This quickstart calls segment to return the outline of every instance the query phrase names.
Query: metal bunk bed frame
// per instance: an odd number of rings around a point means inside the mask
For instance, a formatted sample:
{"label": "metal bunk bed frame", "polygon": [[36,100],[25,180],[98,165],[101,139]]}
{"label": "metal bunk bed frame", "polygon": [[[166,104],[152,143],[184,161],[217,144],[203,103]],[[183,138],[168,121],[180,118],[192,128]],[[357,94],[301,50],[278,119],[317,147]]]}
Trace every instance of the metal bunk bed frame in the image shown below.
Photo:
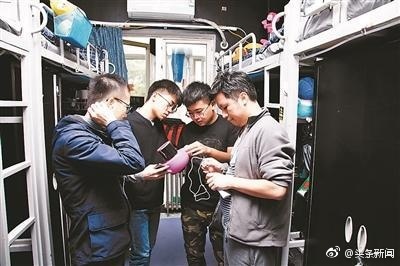
{"label": "metal bunk bed frame", "polygon": [[[355,39],[400,24],[400,0],[395,0],[352,19],[347,21],[345,13],[348,0],[335,1],[335,0],[318,1],[305,12],[301,12],[301,0],[292,0],[284,7],[284,11],[278,15],[285,17],[284,25],[285,29],[284,38],[284,50],[261,61],[256,61],[254,51],[255,43],[252,44],[253,49],[251,57],[252,64],[243,67],[241,49],[246,41],[251,38],[254,43],[256,41],[252,33],[246,36],[227,50],[216,60],[220,69],[224,70],[227,63],[229,71],[234,69],[231,58],[234,50],[239,46],[239,61],[236,69],[248,73],[260,70],[264,70],[264,104],[269,108],[279,108],[279,120],[285,127],[292,142],[296,144],[297,118],[297,110],[299,67],[302,61],[312,58],[317,58],[317,56]],[[319,33],[304,40],[298,38],[301,31],[302,17],[315,14],[326,8],[333,9],[332,28]],[[280,103],[270,103],[269,90],[270,70],[280,67]],[[281,262],[282,266],[288,265],[289,248],[304,247],[306,241],[300,238],[300,232],[288,232],[288,244],[283,249]],[[274,31],[279,35],[273,22]],[[293,200],[293,190],[291,196]]]}
{"label": "metal bunk bed frame", "polygon": [[[3,169],[3,159],[0,154],[0,211],[2,215],[0,219],[0,265],[11,265],[10,252],[32,251],[34,265],[53,265],[52,246],[47,189],[46,158],[44,149],[45,145],[43,130],[38,130],[37,124],[43,124],[43,100],[40,91],[42,86],[41,73],[41,59],[46,58],[92,76],[92,72],[87,72],[81,69],[79,62],[70,62],[61,55],[54,57],[44,52],[40,42],[40,34],[32,33],[39,24],[40,17],[37,10],[32,10],[32,6],[39,8],[39,0],[29,2],[19,0],[17,4],[20,11],[22,27],[22,33],[19,37],[0,28],[0,49],[18,56],[21,60],[22,100],[0,100],[0,108],[23,108],[22,116],[16,116],[0,117],[0,124],[22,124],[24,129],[25,160]],[[282,109],[282,117],[281,121],[286,127],[292,141],[296,142],[297,106],[297,90],[299,71],[299,63],[306,58],[314,58],[318,55],[354,39],[385,28],[400,24],[400,0],[396,0],[366,13],[349,21],[342,21],[330,29],[302,41],[298,41],[300,15],[300,0],[292,0],[285,7],[285,40],[284,49],[281,53],[249,66],[240,69],[245,72],[249,72],[263,68],[265,76],[265,88],[268,88],[269,72],[272,68],[280,67],[280,103],[274,107]],[[26,171],[29,208],[29,217],[9,232],[7,222],[7,209],[5,201],[5,189],[4,180],[22,171]],[[287,265],[288,253],[289,248],[304,245],[304,240],[292,240],[297,234],[292,232],[288,237],[289,241],[282,255],[282,265]],[[31,231],[31,239],[18,239],[22,234],[29,230]],[[265,98],[265,103],[269,104],[268,94]]]}
{"label": "metal bunk bed frame", "polygon": [[[22,115],[0,116],[0,124],[5,125],[9,124],[21,125],[23,129],[23,143],[25,159],[10,166],[5,165],[7,155],[6,151],[0,152],[0,265],[6,266],[11,265],[11,253],[20,252],[32,252],[33,265],[54,265],[54,253],[52,243],[49,199],[44,130],[37,125],[44,125],[44,116],[42,92],[42,58],[46,59],[72,73],[92,77],[103,72],[108,72],[108,58],[107,51],[102,51],[105,55],[105,60],[100,61],[96,50],[94,65],[90,60],[92,45],[87,46],[87,59],[85,63],[80,59],[78,47],[75,50],[75,60],[68,59],[64,51],[65,43],[61,40],[57,52],[47,50],[43,45],[43,40],[40,31],[45,27],[47,20],[48,7],[38,0],[27,1],[21,0],[17,1],[3,1],[0,6],[4,10],[11,10],[14,17],[11,18],[21,30],[16,34],[0,28],[0,56],[6,53],[13,55],[21,62],[21,88],[22,100],[9,99],[0,100],[0,109],[22,109]],[[29,216],[14,228],[9,228],[7,214],[11,211],[6,201],[6,193],[13,193],[7,190],[5,180],[12,180],[17,175],[25,175]],[[4,149],[0,135],[0,150]],[[30,234],[30,238],[25,237],[26,232]],[[43,17],[40,24],[40,13]]]}

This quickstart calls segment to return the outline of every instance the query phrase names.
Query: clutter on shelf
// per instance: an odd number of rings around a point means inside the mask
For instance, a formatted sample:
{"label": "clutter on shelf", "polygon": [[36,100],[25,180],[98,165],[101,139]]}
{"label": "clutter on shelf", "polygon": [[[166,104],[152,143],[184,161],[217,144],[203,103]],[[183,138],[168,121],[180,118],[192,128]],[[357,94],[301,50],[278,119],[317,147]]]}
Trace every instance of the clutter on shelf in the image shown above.
{"label": "clutter on shelf", "polygon": [[[242,54],[242,60],[251,57],[252,50],[253,48],[253,44],[251,43],[249,43],[242,47],[241,56]],[[240,47],[236,48],[232,54],[232,63],[234,64],[238,63],[240,56]],[[257,43],[255,43],[256,50],[256,54],[258,51],[262,46],[261,44]]]}
{"label": "clutter on shelf", "polygon": [[[261,23],[266,31],[267,33],[267,37],[266,39],[264,38],[261,39],[260,42],[263,46],[267,46],[273,43],[277,43],[280,40],[273,31],[273,29],[272,22],[275,17],[278,14],[274,12],[269,12],[266,17]],[[277,30],[282,36],[283,34],[284,29],[283,25]],[[281,21],[280,20],[279,17],[276,21],[277,22]]]}
{"label": "clutter on shelf", "polygon": [[305,76],[307,77],[303,77],[299,80],[298,91],[298,107],[297,112],[298,118],[304,118],[302,119],[311,118],[313,115],[313,109],[314,87],[314,79],[311,77]]}
{"label": "clutter on shelf", "polygon": [[75,46],[79,48],[86,48],[92,28],[93,27],[83,11],[78,7],[66,0],[51,0],[50,5],[55,14],[54,21],[54,31],[55,35]]}

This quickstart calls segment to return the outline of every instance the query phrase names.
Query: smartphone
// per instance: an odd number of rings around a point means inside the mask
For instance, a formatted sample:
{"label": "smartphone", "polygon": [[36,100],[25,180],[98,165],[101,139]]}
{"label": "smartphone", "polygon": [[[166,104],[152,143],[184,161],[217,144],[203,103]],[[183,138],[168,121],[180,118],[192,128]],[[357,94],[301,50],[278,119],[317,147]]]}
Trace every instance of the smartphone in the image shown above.
{"label": "smartphone", "polygon": [[167,161],[171,159],[177,154],[177,150],[173,144],[169,141],[167,141],[157,149],[157,150],[163,158]]}
{"label": "smartphone", "polygon": [[159,164],[155,165],[155,169],[161,168],[165,166],[164,164],[158,163]]}

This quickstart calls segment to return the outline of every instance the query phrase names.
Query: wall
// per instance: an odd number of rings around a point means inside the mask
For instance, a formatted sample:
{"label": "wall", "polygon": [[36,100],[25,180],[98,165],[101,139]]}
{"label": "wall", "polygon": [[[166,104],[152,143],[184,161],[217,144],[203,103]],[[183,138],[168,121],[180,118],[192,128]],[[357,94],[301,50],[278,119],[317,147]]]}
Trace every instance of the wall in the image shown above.
{"label": "wall", "polygon": [[[255,32],[258,42],[261,38],[266,37],[266,33],[262,26],[261,22],[269,11],[283,11],[283,6],[289,1],[277,1],[269,0],[267,1],[253,0],[244,1],[240,0],[222,0],[218,1],[212,0],[196,0],[195,18],[201,18],[208,19],[213,21],[220,25],[232,26],[236,26],[241,28],[248,33]],[[85,0],[70,0],[84,10],[90,19],[94,20],[118,22],[124,22],[128,20],[126,9],[126,0],[93,0],[89,1]],[[230,46],[240,39],[226,31],[226,37]],[[222,11],[222,7],[226,7],[226,11]],[[238,31],[237,34],[244,35]],[[220,47],[217,44],[217,49]]]}

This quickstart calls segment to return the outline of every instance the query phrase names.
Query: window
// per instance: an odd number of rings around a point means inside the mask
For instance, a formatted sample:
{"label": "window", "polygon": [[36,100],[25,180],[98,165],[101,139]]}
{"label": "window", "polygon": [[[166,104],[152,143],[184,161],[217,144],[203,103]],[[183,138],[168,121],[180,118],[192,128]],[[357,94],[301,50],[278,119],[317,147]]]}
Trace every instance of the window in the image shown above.
{"label": "window", "polygon": [[133,92],[130,93],[133,96],[146,97],[147,89],[149,85],[148,70],[149,46],[149,38],[124,37],[124,49],[126,60],[127,67],[128,71],[128,83],[133,86]]}

